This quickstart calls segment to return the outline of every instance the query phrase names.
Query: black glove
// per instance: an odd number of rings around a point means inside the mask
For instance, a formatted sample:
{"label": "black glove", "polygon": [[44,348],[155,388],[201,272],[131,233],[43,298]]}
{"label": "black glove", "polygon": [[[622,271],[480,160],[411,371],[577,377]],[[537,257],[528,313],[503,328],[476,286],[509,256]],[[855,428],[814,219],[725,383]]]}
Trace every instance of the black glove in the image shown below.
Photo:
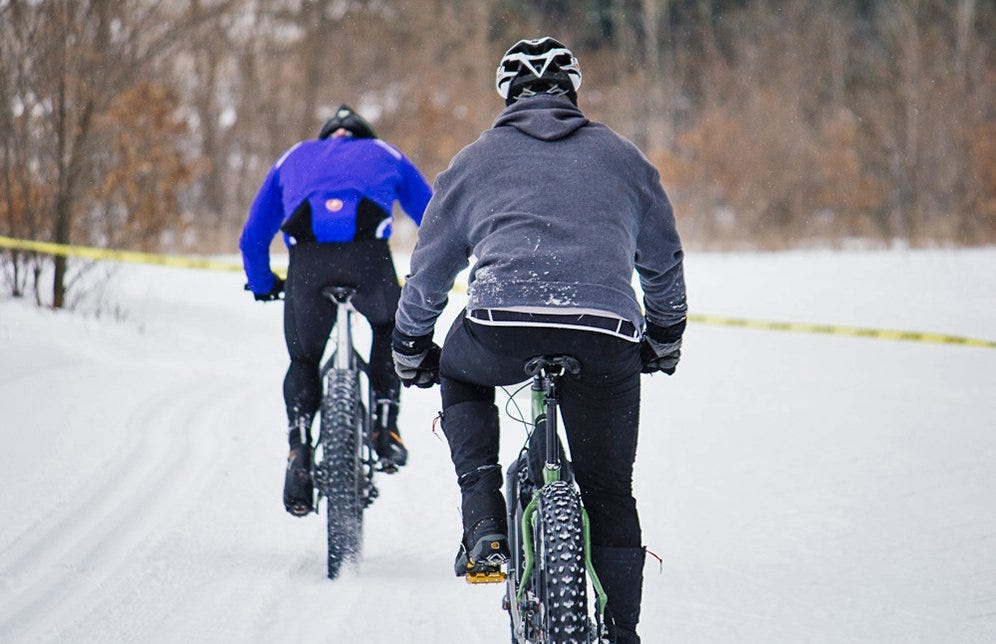
{"label": "black glove", "polygon": [[[273,280],[273,286],[268,292],[262,293],[253,293],[255,300],[265,302],[283,299],[281,296],[284,291],[285,284],[284,280],[274,273],[271,273]],[[251,290],[247,283],[244,288],[247,290]]]}
{"label": "black glove", "polygon": [[648,321],[646,331],[640,347],[640,351],[642,366],[641,373],[650,373],[661,371],[668,375],[673,375],[680,358],[681,338],[687,322],[683,321],[668,327],[663,327],[652,322]]}
{"label": "black glove", "polygon": [[441,348],[432,341],[432,334],[416,337],[408,336],[395,329],[392,336],[392,353],[394,361],[395,370],[404,386],[409,387],[414,385],[420,388],[429,388],[439,383],[439,364]]}

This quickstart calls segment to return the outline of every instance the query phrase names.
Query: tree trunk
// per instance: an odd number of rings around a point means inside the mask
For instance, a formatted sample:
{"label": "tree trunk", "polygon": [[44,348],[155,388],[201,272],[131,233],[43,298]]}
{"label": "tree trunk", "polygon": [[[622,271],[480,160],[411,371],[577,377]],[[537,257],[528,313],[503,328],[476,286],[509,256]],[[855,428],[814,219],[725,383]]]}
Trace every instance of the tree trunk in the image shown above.
{"label": "tree trunk", "polygon": [[[70,244],[74,217],[85,151],[91,132],[96,97],[94,89],[68,76],[75,67],[74,61],[70,61],[71,53],[61,44],[61,74],[57,96],[57,193],[55,199],[53,241],[60,244]],[[110,2],[95,2],[96,33],[92,49],[88,52],[95,58],[101,57],[109,40],[109,18]],[[52,308],[59,309],[65,307],[67,257],[55,256],[52,295]],[[78,27],[72,8],[64,8],[61,25],[67,34]],[[73,102],[81,104],[80,110],[72,110],[69,86],[70,80],[79,83]],[[77,120],[70,121],[69,112],[79,115]]]}

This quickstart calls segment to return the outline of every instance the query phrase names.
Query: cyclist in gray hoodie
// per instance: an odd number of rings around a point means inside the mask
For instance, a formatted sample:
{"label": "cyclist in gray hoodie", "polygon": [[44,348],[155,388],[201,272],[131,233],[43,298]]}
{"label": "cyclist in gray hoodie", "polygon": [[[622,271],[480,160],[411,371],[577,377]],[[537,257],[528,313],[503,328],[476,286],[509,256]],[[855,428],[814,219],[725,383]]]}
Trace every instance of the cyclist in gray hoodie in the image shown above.
{"label": "cyclist in gray hoodie", "polygon": [[[639,427],[640,371],[673,373],[679,357],[686,312],[681,246],[670,204],[657,172],[636,147],[604,125],[589,121],[577,107],[576,91],[582,78],[576,57],[560,43],[550,37],[518,42],[505,54],[498,69],[497,89],[508,105],[489,130],[455,156],[447,170],[438,177],[422,223],[396,317],[393,347],[396,368],[405,386],[429,387],[441,381],[443,424],[462,494],[463,536],[455,567],[457,574],[492,568],[508,559],[506,513],[502,492],[495,386],[523,382],[526,359],[541,354],[570,354],[581,361],[581,373],[563,377],[560,401],[575,474],[590,519],[593,562],[609,598],[610,629],[616,642],[637,642],[644,553],[631,480]],[[451,327],[441,349],[433,343],[433,330],[456,278],[472,256],[477,259],[469,274],[467,310]],[[644,314],[631,285],[635,268],[643,291]],[[502,547],[494,550],[495,534]]]}

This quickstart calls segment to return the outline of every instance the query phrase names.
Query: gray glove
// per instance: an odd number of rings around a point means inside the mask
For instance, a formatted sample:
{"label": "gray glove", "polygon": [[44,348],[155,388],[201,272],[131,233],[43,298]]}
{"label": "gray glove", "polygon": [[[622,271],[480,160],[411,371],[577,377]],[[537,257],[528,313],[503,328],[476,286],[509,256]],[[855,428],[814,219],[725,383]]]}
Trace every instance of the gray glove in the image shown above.
{"label": "gray glove", "polygon": [[660,370],[668,375],[673,375],[681,354],[682,335],[685,327],[685,320],[675,325],[665,328],[648,321],[646,332],[640,346],[640,351],[642,366],[641,373],[652,373]]}
{"label": "gray glove", "polygon": [[414,385],[420,388],[429,388],[439,383],[439,362],[441,351],[440,347],[432,342],[431,334],[415,338],[401,333],[395,329],[392,339],[392,352],[395,370],[404,386],[408,387]]}

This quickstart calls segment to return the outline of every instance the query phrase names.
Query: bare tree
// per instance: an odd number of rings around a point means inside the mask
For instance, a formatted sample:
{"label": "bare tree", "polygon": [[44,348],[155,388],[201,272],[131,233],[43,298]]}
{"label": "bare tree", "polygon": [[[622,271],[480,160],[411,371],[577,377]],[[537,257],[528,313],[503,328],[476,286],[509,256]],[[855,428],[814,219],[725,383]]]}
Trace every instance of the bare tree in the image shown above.
{"label": "bare tree", "polygon": [[[690,243],[783,246],[875,237],[919,243],[991,243],[996,237],[996,47],[996,5],[976,0],[750,0],[738,3],[718,0],[482,0],[468,4],[435,0],[192,0],[164,3],[147,0],[0,0],[0,234],[63,242],[231,251],[257,185],[280,153],[301,138],[309,138],[340,103],[348,103],[372,119],[379,134],[404,150],[431,179],[490,123],[502,106],[493,89],[494,66],[505,47],[520,38],[549,34],[566,40],[580,56],[586,74],[580,102],[586,113],[630,137],[659,167]],[[28,293],[62,307],[75,262],[4,250],[0,266],[12,293]],[[43,298],[37,282],[52,276],[51,295]]]}
{"label": "bare tree", "polygon": [[992,37],[996,9],[990,4],[984,9],[970,1],[960,2],[952,9],[951,3],[923,0],[915,3],[891,0],[877,4],[873,22],[882,49],[868,51],[862,60],[872,72],[877,85],[859,96],[860,112],[866,118],[871,136],[879,143],[878,149],[869,151],[891,188],[888,206],[883,215],[888,235],[921,244],[934,239],[962,241],[992,238],[994,212],[992,201],[996,188],[985,176],[994,159],[978,139],[994,132],[994,69]]}
{"label": "bare tree", "polygon": [[[172,3],[167,7],[152,1],[83,0],[76,2],[44,0],[37,2],[11,2],[4,7],[13,47],[31,55],[23,66],[4,55],[4,77],[16,77],[18,84],[10,92],[12,100],[1,108],[16,111],[12,140],[6,145],[5,172],[20,174],[22,187],[37,184],[47,186],[25,209],[38,217],[38,225],[31,227],[35,236],[64,244],[83,239],[95,231],[91,228],[79,229],[80,217],[102,196],[89,189],[101,182],[98,172],[107,156],[105,127],[118,128],[130,125],[119,110],[115,119],[105,118],[134,86],[156,72],[156,64],[181,41],[186,31],[209,14],[191,14],[189,6]],[[57,309],[64,305],[69,263],[64,256],[53,258],[51,305]],[[35,194],[21,188],[17,194]],[[10,162],[24,163],[11,169]],[[7,200],[15,199],[11,190]],[[135,105],[137,112],[145,106]]]}

